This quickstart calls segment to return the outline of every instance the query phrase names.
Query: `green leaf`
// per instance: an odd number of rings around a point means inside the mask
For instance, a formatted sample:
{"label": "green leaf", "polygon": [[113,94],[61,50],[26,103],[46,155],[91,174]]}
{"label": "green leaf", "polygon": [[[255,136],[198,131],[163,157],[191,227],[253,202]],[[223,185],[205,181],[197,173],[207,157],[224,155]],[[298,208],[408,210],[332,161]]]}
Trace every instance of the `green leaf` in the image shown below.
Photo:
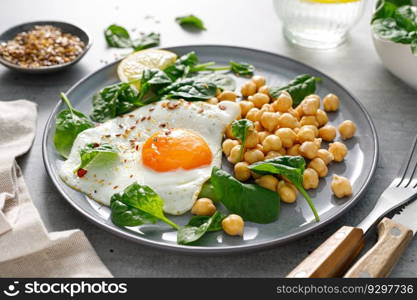
{"label": "green leaf", "polygon": [[277,193],[262,187],[256,184],[246,184],[242,183],[226,172],[214,166],[210,179],[215,191],[216,198],[220,199],[223,205],[232,213],[237,214],[247,221],[264,224],[273,222],[278,218],[280,209],[280,199]]}
{"label": "green leaf", "polygon": [[401,28],[397,23],[395,19],[391,18],[387,18],[385,19],[379,19],[375,20],[372,24],[372,28],[373,32],[377,34],[381,38],[386,40],[390,40],[394,42],[408,44],[413,40],[409,36],[409,32],[406,30]]}
{"label": "green leaf", "polygon": [[372,24],[375,20],[380,19],[386,18],[394,16],[395,13],[397,9],[397,5],[393,3],[385,1],[382,1],[377,7],[372,18],[371,22]]}
{"label": "green leaf", "polygon": [[113,223],[119,226],[138,226],[143,224],[156,223],[157,219],[151,215],[136,208],[132,206],[125,204],[123,199],[124,199],[122,194],[114,194],[111,198],[110,208],[111,210],[111,219]]}
{"label": "green leaf", "polygon": [[199,81],[192,78],[188,78],[184,79],[178,80],[160,91],[159,94],[166,99],[183,99],[187,101],[203,101],[212,98],[216,95],[217,90],[217,86],[212,83],[199,82]]}
{"label": "green leaf", "polygon": [[[146,104],[146,100],[152,98],[155,94],[157,89],[172,83],[172,81],[168,75],[161,70],[157,69],[145,69],[142,74],[140,84],[140,88],[139,95],[137,101],[142,104]],[[151,95],[146,95],[150,92],[152,92]],[[144,97],[147,96],[147,98]]]}
{"label": "green leaf", "polygon": [[217,231],[220,223],[220,230],[221,228],[221,223],[222,217],[218,211],[213,216],[205,218],[191,219],[189,224],[185,226],[180,227],[177,234],[177,244],[189,244],[194,242],[200,239],[206,232],[211,231]]}
{"label": "green leaf", "polygon": [[177,23],[181,25],[183,27],[187,26],[198,29],[199,30],[206,30],[206,29],[202,20],[194,15],[190,15],[178,17],[175,19]]}
{"label": "green leaf", "polygon": [[305,74],[298,76],[293,80],[286,85],[281,87],[273,87],[269,88],[270,96],[277,99],[282,91],[287,91],[291,95],[293,102],[293,107],[298,106],[305,97],[316,92],[316,82],[320,81],[320,78]]}
{"label": "green leaf", "polygon": [[253,75],[255,70],[254,66],[250,64],[242,62],[238,63],[239,62],[230,61],[229,63],[231,71],[236,75],[241,76],[247,77]]}
{"label": "green leaf", "polygon": [[[222,226],[221,222],[226,217],[217,211],[216,214],[207,230],[207,232],[213,232],[222,230]],[[208,216],[193,216],[189,221],[187,225],[186,226],[200,227],[204,223],[205,223],[212,217]]]}
{"label": "green leaf", "polygon": [[171,65],[164,69],[164,72],[174,81],[180,78],[183,78],[187,76],[189,72],[191,67],[195,66],[198,62],[198,58],[194,51],[193,51],[184,55],[177,59],[175,63]]}
{"label": "green leaf", "polygon": [[128,32],[124,27],[113,24],[113,25],[108,26],[104,33],[107,44],[109,47],[118,48],[129,48],[132,46],[132,42],[130,38],[130,36]]}
{"label": "green leaf", "polygon": [[245,148],[245,142],[251,128],[252,130],[253,126],[253,122],[249,120],[245,119],[239,119],[241,120],[236,120],[232,122],[232,134],[233,136],[241,141],[241,148],[239,156],[239,161],[241,161]]}
{"label": "green leaf", "polygon": [[249,166],[250,170],[256,173],[264,175],[268,174],[277,175],[281,175],[283,176],[293,183],[300,192],[304,197],[309,205],[314,215],[317,222],[320,220],[312,200],[308,194],[304,189],[303,184],[303,175],[305,168],[305,161],[303,157],[299,156],[282,156],[255,163]]}
{"label": "green leaf", "polygon": [[394,16],[395,19],[399,27],[403,28],[409,32],[416,31],[417,29],[417,7],[413,6],[403,6],[399,8],[398,8]]}
{"label": "green leaf", "polygon": [[87,167],[92,165],[97,166],[107,165],[114,161],[118,158],[118,150],[113,145],[107,144],[88,144],[80,150],[80,160],[81,160],[80,164],[75,171],[75,172],[81,169],[87,169]]}
{"label": "green leaf", "polygon": [[82,113],[74,109],[71,104],[69,100],[64,93],[61,93],[61,98],[67,105],[68,109],[62,111],[57,115],[56,122],[56,126],[54,138],[54,144],[57,151],[59,153],[64,157],[67,158],[71,150],[73,144],[75,140],[79,133],[87,129],[94,127],[94,124]]}
{"label": "green leaf", "polygon": [[411,49],[413,54],[417,56],[417,39],[414,39],[411,44]]}
{"label": "green leaf", "polygon": [[216,73],[212,73],[210,74],[204,74],[197,76],[191,78],[193,78],[200,82],[212,83],[213,84],[217,86],[220,90],[225,91],[234,91],[236,88],[236,82],[231,76],[224,74]]}
{"label": "green leaf", "polygon": [[106,87],[101,90],[93,96],[93,109],[91,115],[90,114],[91,119],[97,122],[103,122],[129,112],[133,110],[137,107],[136,103],[138,95],[135,89],[131,87],[130,83],[121,83]]}
{"label": "green leaf", "polygon": [[154,47],[159,46],[160,42],[160,35],[159,33],[151,32],[152,33],[142,35],[141,37],[133,41],[132,42],[132,46],[134,49],[134,51],[138,51]]}
{"label": "green leaf", "polygon": [[217,198],[212,184],[209,180],[204,183],[200,192],[198,196],[198,199],[203,198],[208,198],[212,200],[214,202],[220,202],[220,199]]}

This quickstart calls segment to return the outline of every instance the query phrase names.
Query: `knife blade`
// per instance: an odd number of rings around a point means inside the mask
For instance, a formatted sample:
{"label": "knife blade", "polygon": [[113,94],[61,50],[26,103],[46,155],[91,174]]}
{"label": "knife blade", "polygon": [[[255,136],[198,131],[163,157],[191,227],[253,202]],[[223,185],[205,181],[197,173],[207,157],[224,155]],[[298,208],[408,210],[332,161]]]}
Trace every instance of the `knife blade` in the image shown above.
{"label": "knife blade", "polygon": [[410,203],[403,208],[398,211],[392,218],[392,220],[403,225],[407,227],[413,231],[413,235],[415,235],[417,231],[417,200],[415,199]]}

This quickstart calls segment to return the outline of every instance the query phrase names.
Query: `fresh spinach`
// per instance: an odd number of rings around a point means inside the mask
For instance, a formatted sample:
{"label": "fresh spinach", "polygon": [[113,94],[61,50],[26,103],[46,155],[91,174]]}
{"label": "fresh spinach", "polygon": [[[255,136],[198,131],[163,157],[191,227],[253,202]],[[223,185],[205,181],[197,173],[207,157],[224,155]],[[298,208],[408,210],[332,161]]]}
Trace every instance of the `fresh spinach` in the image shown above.
{"label": "fresh spinach", "polygon": [[275,158],[255,163],[249,166],[250,170],[256,173],[264,175],[268,174],[279,175],[283,176],[293,183],[300,192],[305,198],[313,213],[317,222],[321,220],[320,219],[314,205],[313,201],[305,190],[303,186],[303,175],[305,168],[305,161],[303,157],[299,156],[281,156]]}
{"label": "fresh spinach", "polygon": [[60,96],[63,102],[67,105],[68,109],[63,110],[57,115],[56,122],[56,127],[54,137],[53,139],[55,147],[58,153],[64,157],[67,158],[71,150],[74,141],[78,134],[83,131],[90,128],[94,127],[94,124],[82,113],[74,109],[69,100],[64,93],[61,93]]}
{"label": "fresh spinach", "polygon": [[241,120],[236,120],[232,122],[232,134],[233,136],[241,141],[241,147],[239,157],[239,161],[241,161],[245,148],[246,139],[249,133],[250,129],[254,128],[253,127],[253,122],[247,119],[239,119]]}
{"label": "fresh spinach", "polygon": [[204,183],[200,192],[198,196],[198,198],[208,198],[212,200],[214,202],[220,202],[220,199],[217,198],[215,192],[214,193],[214,188],[210,180],[209,180]]}
{"label": "fresh spinach", "polygon": [[183,27],[189,26],[190,27],[200,30],[206,30],[206,29],[202,20],[194,15],[190,15],[178,17],[175,19],[177,23]]}
{"label": "fresh spinach", "polygon": [[138,226],[143,224],[154,223],[158,222],[156,218],[149,214],[130,205],[126,204],[124,198],[123,194],[114,194],[111,198],[110,208],[111,210],[111,219],[113,223],[119,226]]}
{"label": "fresh spinach", "polygon": [[[146,104],[149,99],[152,99],[155,95],[157,89],[168,85],[172,83],[172,81],[168,75],[161,70],[157,69],[145,69],[142,74],[140,82],[140,87],[139,94],[137,99],[137,103]],[[151,95],[148,94],[151,92]]]}
{"label": "fresh spinach", "polygon": [[206,232],[211,231],[216,231],[221,229],[221,225],[222,217],[218,211],[210,217],[198,218],[191,219],[189,224],[185,226],[179,228],[177,235],[177,243],[186,245],[194,242],[200,239]]}
{"label": "fresh spinach", "polygon": [[245,77],[252,76],[254,73],[255,69],[253,65],[247,63],[241,62],[230,61],[229,63],[230,67],[230,70],[236,75]]}
{"label": "fresh spinach", "polygon": [[134,50],[134,51],[138,51],[158,46],[160,43],[160,34],[158,33],[152,32],[148,34],[144,34],[139,38],[137,39],[132,41],[132,46]]}
{"label": "fresh spinach", "polygon": [[217,198],[220,199],[221,203],[232,213],[238,214],[244,219],[252,222],[265,224],[273,222],[278,218],[280,209],[280,199],[277,193],[262,187],[256,184],[246,184],[242,183],[226,172],[216,167],[213,167],[210,180]]}
{"label": "fresh spinach", "polygon": [[161,90],[160,90],[159,94],[165,99],[183,99],[187,101],[202,101],[207,100],[216,96],[217,90],[217,86],[210,82],[201,82],[193,78],[188,78],[184,79],[180,79]]}
{"label": "fresh spinach", "polygon": [[[218,212],[216,212],[216,217],[214,217],[212,222],[208,229],[207,228],[207,232],[211,232],[218,231],[222,230],[222,226],[221,223],[225,216]],[[185,226],[190,226],[199,227],[204,223],[205,223],[212,217],[208,216],[193,216],[189,221],[187,225]]]}
{"label": "fresh spinach", "polygon": [[183,78],[187,76],[190,71],[190,68],[198,64],[198,57],[194,51],[193,51],[183,55],[177,59],[175,63],[171,65],[164,69],[164,72],[174,81],[180,78]]}
{"label": "fresh spinach", "polygon": [[209,74],[204,74],[192,77],[194,79],[200,82],[211,83],[217,86],[220,90],[225,91],[234,91],[236,88],[236,81],[230,76],[226,74],[218,73],[211,73]]}
{"label": "fresh spinach", "polygon": [[118,150],[113,145],[107,144],[100,144],[92,143],[88,144],[80,150],[80,160],[81,160],[80,164],[75,171],[76,173],[80,169],[86,169],[90,165],[104,165],[109,163],[117,159],[118,155]]}
{"label": "fresh spinach", "polygon": [[320,81],[321,79],[317,77],[306,74],[298,76],[286,85],[281,87],[273,87],[269,88],[270,96],[277,99],[282,91],[287,91],[291,95],[293,102],[293,107],[298,106],[305,97],[316,92],[316,83]]}
{"label": "fresh spinach", "polygon": [[130,38],[129,32],[123,27],[115,24],[113,24],[108,27],[107,28],[104,33],[105,37],[105,39],[109,47],[118,48],[129,48],[132,46],[132,42]]}
{"label": "fresh spinach", "polygon": [[406,30],[401,28],[393,18],[387,18],[385,19],[378,19],[373,22],[372,26],[373,32],[383,39],[390,40],[394,42],[407,44],[412,42],[409,37],[409,33]]}

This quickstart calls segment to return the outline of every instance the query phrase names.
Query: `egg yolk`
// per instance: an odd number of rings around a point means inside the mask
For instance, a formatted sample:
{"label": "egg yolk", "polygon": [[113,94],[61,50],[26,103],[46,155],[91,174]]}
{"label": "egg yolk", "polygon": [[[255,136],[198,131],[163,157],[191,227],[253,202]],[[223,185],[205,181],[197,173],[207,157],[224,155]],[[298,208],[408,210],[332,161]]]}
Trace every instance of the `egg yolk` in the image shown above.
{"label": "egg yolk", "polygon": [[142,160],[144,165],[158,172],[165,172],[180,169],[188,170],[208,165],[212,162],[212,153],[206,141],[199,135],[189,130],[181,129],[170,129],[172,130],[161,131],[156,133],[149,137],[143,146],[142,151]]}

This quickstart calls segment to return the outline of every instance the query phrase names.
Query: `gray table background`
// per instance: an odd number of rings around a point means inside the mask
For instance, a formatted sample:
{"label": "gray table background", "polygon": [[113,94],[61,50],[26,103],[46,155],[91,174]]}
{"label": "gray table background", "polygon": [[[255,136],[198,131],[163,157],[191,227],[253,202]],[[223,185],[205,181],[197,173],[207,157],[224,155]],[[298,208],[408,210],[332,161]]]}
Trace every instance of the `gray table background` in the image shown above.
{"label": "gray table background", "polygon": [[[28,99],[38,103],[39,118],[36,139],[30,152],[19,160],[33,199],[49,231],[54,231],[78,228],[84,231],[101,258],[115,276],[154,277],[265,277],[285,276],[299,261],[342,225],[354,225],[368,214],[379,195],[394,177],[417,131],[417,92],[406,85],[385,70],[374,50],[370,36],[369,21],[371,10],[369,2],[364,16],[359,23],[351,32],[348,42],[337,49],[324,51],[314,51],[296,47],[288,43],[283,37],[280,23],[274,12],[271,0],[193,0],[111,1],[73,0],[69,1],[37,0],[0,0],[0,32],[22,22],[38,20],[62,20],[74,23],[86,29],[93,36],[94,44],[91,50],[77,66],[63,73],[41,76],[32,76],[15,73],[0,66],[0,100]],[[139,245],[112,235],[92,224],[74,210],[58,193],[45,172],[41,154],[41,139],[46,120],[58,100],[58,93],[66,90],[81,78],[108,62],[114,60],[118,52],[106,48],[102,30],[112,22],[145,32],[153,30],[161,33],[163,46],[191,44],[222,44],[256,48],[288,56],[313,66],[333,77],[360,99],[373,118],[379,134],[381,152],[375,178],[365,195],[355,207],[338,220],[315,233],[287,245],[260,252],[222,256],[191,256],[170,253]],[[392,273],[393,277],[417,277],[417,241],[415,238]],[[205,21],[208,30],[201,33],[192,33],[184,31],[174,23],[174,17],[191,13],[198,15]]]}

